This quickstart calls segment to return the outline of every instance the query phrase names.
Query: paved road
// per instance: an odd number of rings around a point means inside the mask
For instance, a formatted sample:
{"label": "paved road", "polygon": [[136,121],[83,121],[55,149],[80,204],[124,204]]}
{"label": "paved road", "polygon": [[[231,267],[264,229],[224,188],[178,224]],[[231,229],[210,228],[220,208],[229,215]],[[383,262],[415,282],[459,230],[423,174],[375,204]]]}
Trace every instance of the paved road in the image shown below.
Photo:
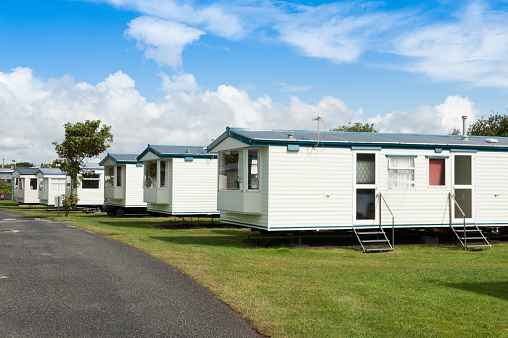
{"label": "paved road", "polygon": [[65,224],[42,221],[0,211],[0,337],[56,337],[60,336],[81,337],[257,337],[256,332],[230,309],[189,277],[167,264],[119,242],[93,235]]}

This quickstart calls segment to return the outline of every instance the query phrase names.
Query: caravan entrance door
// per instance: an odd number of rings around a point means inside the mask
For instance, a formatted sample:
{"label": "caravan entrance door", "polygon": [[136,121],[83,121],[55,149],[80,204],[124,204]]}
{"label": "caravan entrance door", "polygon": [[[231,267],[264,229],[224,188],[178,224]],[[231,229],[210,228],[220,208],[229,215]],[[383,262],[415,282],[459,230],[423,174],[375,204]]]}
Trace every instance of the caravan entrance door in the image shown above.
{"label": "caravan entrance door", "polygon": [[[458,204],[464,213],[467,221],[474,221],[474,187],[473,180],[474,176],[473,167],[473,160],[474,158],[472,154],[454,154],[453,157],[454,162],[453,165],[453,193]],[[455,203],[453,209],[453,219],[461,219],[464,217]]]}

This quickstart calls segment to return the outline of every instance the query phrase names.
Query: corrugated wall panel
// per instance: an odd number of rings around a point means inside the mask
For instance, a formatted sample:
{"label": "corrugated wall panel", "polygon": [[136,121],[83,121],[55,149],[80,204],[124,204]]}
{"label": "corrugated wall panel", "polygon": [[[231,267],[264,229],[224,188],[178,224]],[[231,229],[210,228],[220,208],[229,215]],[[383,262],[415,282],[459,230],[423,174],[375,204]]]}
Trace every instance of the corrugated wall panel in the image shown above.
{"label": "corrugated wall panel", "polygon": [[174,158],[173,160],[173,180],[172,184],[173,198],[173,214],[184,213],[212,213],[217,214],[217,167],[218,163],[217,159],[201,159],[195,158],[192,162]]}
{"label": "corrugated wall panel", "polygon": [[476,193],[476,222],[480,224],[485,223],[508,223],[508,153],[502,152],[478,152],[475,156],[475,165],[476,179],[475,183]]}
{"label": "corrugated wall panel", "polygon": [[129,164],[124,166],[125,168],[124,187],[125,185],[125,206],[129,207],[140,206],[146,206],[146,204],[143,200],[143,178],[144,172],[143,167],[138,167],[134,164]]}
{"label": "corrugated wall panel", "polygon": [[270,164],[269,197],[269,222],[270,230],[295,229],[307,229],[337,227],[350,227],[352,219],[352,157],[350,149],[301,147],[299,152],[288,152],[286,147],[270,147],[269,160]]}

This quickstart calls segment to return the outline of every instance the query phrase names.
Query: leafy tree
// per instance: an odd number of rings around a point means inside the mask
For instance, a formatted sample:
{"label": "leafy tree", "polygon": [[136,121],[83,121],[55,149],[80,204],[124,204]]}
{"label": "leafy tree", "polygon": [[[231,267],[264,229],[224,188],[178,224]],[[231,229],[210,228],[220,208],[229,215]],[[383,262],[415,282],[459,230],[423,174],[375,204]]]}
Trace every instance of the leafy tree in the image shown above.
{"label": "leafy tree", "polygon": [[16,162],[16,167],[20,167],[21,169],[21,167],[26,168],[34,167],[35,165],[33,163],[27,162]]}
{"label": "leafy tree", "polygon": [[65,197],[63,203],[67,217],[70,210],[75,208],[79,199],[75,192],[79,184],[78,177],[79,173],[86,173],[88,171],[80,169],[84,166],[84,159],[97,157],[107,149],[110,145],[109,143],[113,141],[113,136],[110,132],[111,126],[104,125],[100,126],[101,120],[87,120],[83,123],[79,122],[75,124],[67,123],[64,125],[65,129],[65,140],[60,144],[56,142],[52,143],[55,147],[59,159],[55,161],[62,171],[66,172],[71,178],[71,192],[69,197]]}
{"label": "leafy tree", "polygon": [[483,117],[473,124],[469,126],[469,135],[486,136],[491,136],[508,137],[508,115],[494,114],[485,119],[484,117]]}
{"label": "leafy tree", "polygon": [[51,163],[41,163],[40,167],[43,168],[57,168],[59,167],[59,163],[58,160],[55,160]]}
{"label": "leafy tree", "polygon": [[6,181],[0,179],[0,192],[3,193],[11,193],[12,191],[12,183],[10,183]]}
{"label": "leafy tree", "polygon": [[448,135],[461,135],[461,131],[457,128],[455,127],[454,126],[452,130],[451,128],[448,132]]}
{"label": "leafy tree", "polygon": [[371,124],[367,123],[364,124],[360,122],[356,122],[352,125],[350,121],[347,125],[340,125],[336,127],[331,129],[331,131],[355,132],[372,132],[374,133],[379,131],[375,129],[374,130],[374,125],[372,122]]}

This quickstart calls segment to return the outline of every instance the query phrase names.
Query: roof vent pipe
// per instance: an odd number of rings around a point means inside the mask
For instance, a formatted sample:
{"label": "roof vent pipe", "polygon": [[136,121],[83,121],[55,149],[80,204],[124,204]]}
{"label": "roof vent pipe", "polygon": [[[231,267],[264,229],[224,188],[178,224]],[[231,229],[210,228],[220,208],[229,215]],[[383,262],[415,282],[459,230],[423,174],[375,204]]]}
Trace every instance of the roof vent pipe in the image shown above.
{"label": "roof vent pipe", "polygon": [[291,133],[289,133],[287,137],[287,139],[292,140],[294,139],[293,134]]}
{"label": "roof vent pipe", "polygon": [[467,117],[467,116],[462,116],[463,122],[463,127],[462,140],[468,140],[467,131],[466,123]]}

